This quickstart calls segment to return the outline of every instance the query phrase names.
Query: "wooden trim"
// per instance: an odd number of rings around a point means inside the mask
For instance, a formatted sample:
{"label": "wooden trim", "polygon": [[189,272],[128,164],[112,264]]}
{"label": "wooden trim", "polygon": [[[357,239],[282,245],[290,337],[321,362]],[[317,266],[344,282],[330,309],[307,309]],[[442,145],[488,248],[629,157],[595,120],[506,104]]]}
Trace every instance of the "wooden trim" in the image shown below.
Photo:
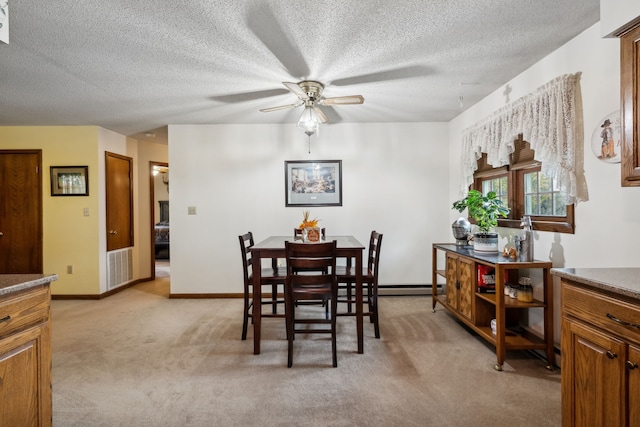
{"label": "wooden trim", "polygon": [[147,280],[148,279],[136,279],[136,280],[101,294],[57,294],[51,296],[52,300],[99,300],[113,295]]}
{"label": "wooden trim", "polygon": [[622,187],[635,186],[640,186],[640,107],[639,103],[640,65],[640,25],[620,38],[620,86],[622,126],[621,157],[621,183]]}
{"label": "wooden trim", "polygon": [[169,297],[171,299],[201,299],[216,298],[223,299],[240,298],[244,298],[244,295],[241,293],[186,293],[188,294],[182,293],[171,293]]}

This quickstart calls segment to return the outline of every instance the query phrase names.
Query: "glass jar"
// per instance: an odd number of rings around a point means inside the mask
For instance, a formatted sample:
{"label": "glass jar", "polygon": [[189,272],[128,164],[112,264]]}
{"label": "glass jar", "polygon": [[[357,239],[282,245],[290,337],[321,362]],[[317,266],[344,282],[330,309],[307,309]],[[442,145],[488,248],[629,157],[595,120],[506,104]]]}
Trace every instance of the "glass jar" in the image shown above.
{"label": "glass jar", "polygon": [[510,287],[509,292],[509,297],[513,298],[517,298],[518,292],[518,287],[515,285],[514,285]]}
{"label": "glass jar", "polygon": [[533,290],[531,285],[529,284],[524,284],[526,285],[521,285],[519,290],[518,291],[517,297],[518,301],[525,302],[532,302],[533,300]]}

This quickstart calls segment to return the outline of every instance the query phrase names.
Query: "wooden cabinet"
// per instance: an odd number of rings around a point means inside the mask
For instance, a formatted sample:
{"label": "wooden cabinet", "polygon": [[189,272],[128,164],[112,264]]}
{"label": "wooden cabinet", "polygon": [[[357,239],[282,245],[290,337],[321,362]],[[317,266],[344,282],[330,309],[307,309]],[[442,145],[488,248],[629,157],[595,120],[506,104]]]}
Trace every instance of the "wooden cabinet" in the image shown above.
{"label": "wooden cabinet", "polygon": [[[524,262],[511,261],[500,254],[484,254],[453,244],[433,244],[432,263],[432,310],[439,303],[484,339],[495,346],[497,361],[494,369],[501,370],[507,350],[540,350],[546,353],[549,369],[553,369],[555,361],[553,334],[553,293],[550,276],[551,263],[542,261]],[[504,283],[507,276],[517,284],[519,269],[541,269],[543,277],[543,301],[521,302],[503,295]],[[495,293],[483,293],[478,290],[478,266],[488,266],[495,270]],[[533,332],[522,323],[528,309],[541,309],[543,313],[544,331],[542,335]],[[496,334],[491,329],[491,320],[496,319]],[[439,282],[443,289],[438,293]],[[438,269],[439,264],[445,268]]]}
{"label": "wooden cabinet", "polygon": [[0,426],[48,426],[52,425],[50,319],[50,296],[49,285],[45,284],[32,288],[0,296]]}
{"label": "wooden cabinet", "polygon": [[623,34],[620,38],[621,56],[621,105],[622,123],[621,160],[622,186],[640,186],[640,98],[639,94],[640,86],[640,25]]}
{"label": "wooden cabinet", "polygon": [[569,279],[562,278],[562,412],[563,426],[640,426],[640,316],[640,306],[616,297],[605,291],[587,288]]}

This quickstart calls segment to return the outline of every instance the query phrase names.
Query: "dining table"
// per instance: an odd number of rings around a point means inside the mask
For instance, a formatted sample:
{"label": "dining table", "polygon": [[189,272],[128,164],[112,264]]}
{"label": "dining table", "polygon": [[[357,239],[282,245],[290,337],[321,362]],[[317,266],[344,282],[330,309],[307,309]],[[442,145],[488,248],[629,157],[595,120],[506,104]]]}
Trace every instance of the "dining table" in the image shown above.
{"label": "dining table", "polygon": [[[292,236],[271,236],[249,248],[253,261],[252,265],[253,293],[253,318],[254,340],[254,354],[260,354],[262,297],[261,274],[263,259],[286,258],[285,247],[285,242],[301,242]],[[365,248],[354,236],[326,236],[324,241],[336,241],[337,258],[348,258],[355,259],[355,268],[356,274],[355,278],[356,314],[357,345],[359,354],[364,353],[363,334],[363,295],[362,272],[363,253]],[[307,244],[315,244],[311,242]]]}

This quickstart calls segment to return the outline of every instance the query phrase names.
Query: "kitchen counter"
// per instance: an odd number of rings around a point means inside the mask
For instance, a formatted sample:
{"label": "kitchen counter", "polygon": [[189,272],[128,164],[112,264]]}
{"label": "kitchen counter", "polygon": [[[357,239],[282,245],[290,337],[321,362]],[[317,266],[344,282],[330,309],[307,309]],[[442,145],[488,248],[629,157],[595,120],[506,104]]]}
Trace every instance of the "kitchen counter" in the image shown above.
{"label": "kitchen counter", "polygon": [[0,274],[0,296],[28,289],[57,280],[57,274]]}
{"label": "kitchen counter", "polygon": [[551,274],[589,287],[601,290],[624,297],[640,300],[640,268],[552,268]]}

